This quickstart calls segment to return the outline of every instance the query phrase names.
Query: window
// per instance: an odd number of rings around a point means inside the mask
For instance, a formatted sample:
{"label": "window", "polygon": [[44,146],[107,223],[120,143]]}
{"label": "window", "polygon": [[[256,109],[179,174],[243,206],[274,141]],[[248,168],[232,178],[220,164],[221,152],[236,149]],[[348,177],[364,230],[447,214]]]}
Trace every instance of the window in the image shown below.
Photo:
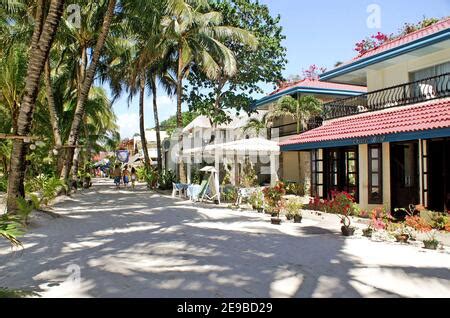
{"label": "window", "polygon": [[[449,81],[450,66],[450,62],[437,65],[423,69],[415,71],[410,73],[410,80],[413,82],[421,81],[413,85],[413,96],[417,98],[424,98],[428,99],[432,98],[436,98],[437,93],[444,88],[448,87]],[[440,76],[439,80],[433,78],[437,77]],[[447,74],[447,76],[441,76],[441,75]]]}
{"label": "window", "polygon": [[368,165],[369,187],[369,204],[383,204],[382,185],[382,149],[382,144],[374,144],[369,146],[368,151]]}
{"label": "window", "polygon": [[356,201],[359,201],[359,193],[358,189],[359,185],[358,172],[358,147],[350,147],[346,148],[327,149],[325,152],[326,166],[326,194],[330,199],[334,191],[340,192],[344,191],[353,195]]}
{"label": "window", "polygon": [[313,197],[317,197],[322,198],[323,196],[323,161],[320,155],[320,150],[311,150],[311,177],[312,175],[311,182],[311,196]]}
{"label": "window", "polygon": [[450,62],[449,62],[437,65],[423,69],[412,72],[411,72],[410,76],[412,81],[418,81],[448,73],[450,73]]}

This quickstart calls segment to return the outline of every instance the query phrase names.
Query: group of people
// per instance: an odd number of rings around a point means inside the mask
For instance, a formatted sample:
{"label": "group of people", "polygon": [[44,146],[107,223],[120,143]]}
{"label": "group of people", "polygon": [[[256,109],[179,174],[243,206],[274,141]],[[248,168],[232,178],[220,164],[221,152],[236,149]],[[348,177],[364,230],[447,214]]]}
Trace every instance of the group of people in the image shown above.
{"label": "group of people", "polygon": [[113,172],[114,183],[115,183],[117,189],[119,189],[122,182],[126,188],[129,186],[130,180],[132,189],[134,189],[137,178],[136,170],[133,166],[130,172],[128,165],[125,166],[123,170],[122,170],[120,165],[118,164],[117,164]]}

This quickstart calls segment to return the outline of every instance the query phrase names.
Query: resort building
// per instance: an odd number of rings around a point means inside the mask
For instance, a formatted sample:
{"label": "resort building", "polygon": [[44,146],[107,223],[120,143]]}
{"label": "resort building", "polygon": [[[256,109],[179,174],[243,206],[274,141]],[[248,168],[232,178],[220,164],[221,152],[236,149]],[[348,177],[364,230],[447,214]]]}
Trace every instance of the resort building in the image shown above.
{"label": "resort building", "polygon": [[[323,82],[315,79],[305,79],[297,81],[283,84],[281,87],[267,96],[257,101],[254,106],[260,112],[265,112],[273,110],[277,102],[283,97],[288,96],[298,99],[306,95],[310,95],[315,97],[325,103],[339,99],[357,96],[367,92],[365,85],[344,84]],[[282,152],[279,159],[279,167],[278,172],[279,178],[287,182],[303,184],[307,188],[309,188],[310,182],[310,156],[308,152],[292,151],[287,152]],[[272,124],[270,138],[275,141],[283,142],[297,134],[297,123],[292,117],[286,116],[287,117],[277,118]],[[302,126],[304,130],[312,129],[322,124],[322,118],[321,117],[311,118],[308,122],[304,122]]]}
{"label": "resort building", "polygon": [[[147,144],[148,153],[153,165],[157,165],[157,156],[158,158],[157,149],[157,142],[156,131],[153,129],[147,129],[145,132]],[[144,158],[144,155],[142,147],[141,136],[134,136],[134,149],[133,153],[137,158],[142,159]],[[164,131],[160,131],[161,143],[162,143],[164,139],[169,135]]]}
{"label": "resort building", "polygon": [[257,175],[256,183],[261,184],[266,184],[275,183],[278,179],[276,171],[271,171],[271,167],[276,167],[277,160],[280,153],[278,143],[273,141],[267,140],[266,129],[261,131],[247,130],[245,128],[250,120],[261,120],[266,112],[262,111],[251,115],[236,116],[232,118],[231,122],[214,126],[206,116],[199,116],[187,126],[183,129],[183,160],[186,166],[187,176],[187,183],[191,183],[195,172],[207,165],[215,167],[219,174],[220,183],[224,182],[239,186],[245,169],[250,165]]}
{"label": "resort building", "polygon": [[311,159],[311,195],[329,199],[333,191],[346,191],[352,193],[362,208],[370,209],[379,206],[385,206],[389,209],[405,208],[412,204],[438,211],[450,211],[450,19],[446,19],[428,27],[392,40],[361,55],[349,62],[323,74],[320,80],[338,84],[367,86],[369,93],[324,104],[324,120],[321,126],[280,142],[283,153],[306,152]]}

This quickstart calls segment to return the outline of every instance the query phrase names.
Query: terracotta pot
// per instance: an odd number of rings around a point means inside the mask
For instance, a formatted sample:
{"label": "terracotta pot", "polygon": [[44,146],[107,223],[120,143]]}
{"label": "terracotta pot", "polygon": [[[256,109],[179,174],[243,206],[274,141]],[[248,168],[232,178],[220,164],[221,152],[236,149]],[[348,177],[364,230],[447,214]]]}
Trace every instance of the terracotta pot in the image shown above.
{"label": "terracotta pot", "polygon": [[397,241],[397,242],[402,243],[407,243],[409,239],[409,235],[405,234],[400,234],[396,236],[395,237]]}
{"label": "terracotta pot", "polygon": [[342,234],[345,236],[353,236],[355,231],[355,228],[351,227],[342,226],[341,229]]}
{"label": "terracotta pot", "polygon": [[271,223],[275,225],[280,225],[281,223],[281,219],[277,218],[271,218]]}
{"label": "terracotta pot", "polygon": [[363,236],[371,238],[369,237],[372,237],[373,231],[373,230],[369,228],[368,229],[364,229],[363,232]]}
{"label": "terracotta pot", "polygon": [[302,221],[302,216],[294,216],[294,223],[301,223]]}

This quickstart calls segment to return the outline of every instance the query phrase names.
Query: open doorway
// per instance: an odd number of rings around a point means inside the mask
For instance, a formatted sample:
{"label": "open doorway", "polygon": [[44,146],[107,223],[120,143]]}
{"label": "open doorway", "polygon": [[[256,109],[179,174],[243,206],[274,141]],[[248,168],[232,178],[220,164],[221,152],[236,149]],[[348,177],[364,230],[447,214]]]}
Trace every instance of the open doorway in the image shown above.
{"label": "open doorway", "polygon": [[428,141],[428,208],[431,210],[441,212],[445,211],[446,212],[450,210],[450,138],[445,139],[431,140]]}
{"label": "open doorway", "polygon": [[420,190],[419,183],[419,148],[418,141],[410,141],[412,142],[392,143],[391,146],[391,194],[392,208],[408,208],[410,204],[416,205],[420,203],[420,198],[419,194]]}

